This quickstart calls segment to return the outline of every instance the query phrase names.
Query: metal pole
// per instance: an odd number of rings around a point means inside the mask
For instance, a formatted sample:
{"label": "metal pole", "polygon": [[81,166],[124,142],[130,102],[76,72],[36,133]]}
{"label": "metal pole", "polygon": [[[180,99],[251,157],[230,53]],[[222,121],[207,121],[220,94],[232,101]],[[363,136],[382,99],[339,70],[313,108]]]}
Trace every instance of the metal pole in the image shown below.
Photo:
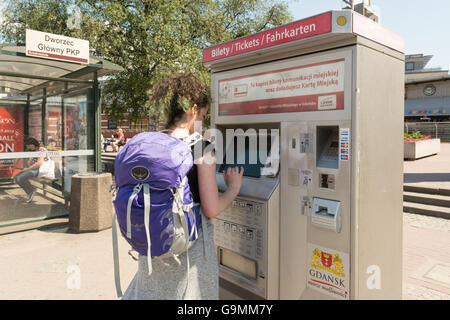
{"label": "metal pole", "polygon": [[[62,151],[66,151],[66,116],[65,97],[66,93],[67,95],[68,89],[68,84],[66,81],[64,84],[64,89],[63,93],[61,97],[61,119],[62,117],[61,126],[61,145]],[[65,191],[65,181],[66,161],[66,157],[61,157],[62,160],[61,165],[62,163],[61,171],[62,179],[61,177],[62,185],[62,190]]]}
{"label": "metal pole", "polygon": [[94,72],[94,83],[93,87],[94,93],[94,101],[95,123],[95,172],[102,172],[101,152],[102,148],[101,143],[101,107],[100,92],[98,79],[97,72]]}
{"label": "metal pole", "polygon": [[44,144],[44,148],[48,144],[47,137],[47,126],[48,128],[47,121],[47,92],[46,88],[43,88],[43,95],[41,111],[41,116],[42,122],[41,120],[42,139],[42,143]]}
{"label": "metal pole", "polygon": [[24,112],[24,139],[29,136],[29,118],[30,100],[30,94],[27,94],[27,103]]}

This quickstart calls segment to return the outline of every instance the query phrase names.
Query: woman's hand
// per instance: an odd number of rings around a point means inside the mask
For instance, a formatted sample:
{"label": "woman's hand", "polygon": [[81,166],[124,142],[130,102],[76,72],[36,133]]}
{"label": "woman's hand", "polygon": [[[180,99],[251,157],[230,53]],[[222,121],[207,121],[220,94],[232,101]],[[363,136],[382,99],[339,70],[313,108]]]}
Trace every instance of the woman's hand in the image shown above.
{"label": "woman's hand", "polygon": [[227,171],[223,171],[224,179],[228,189],[232,190],[235,195],[237,195],[238,194],[241,187],[243,174],[244,172],[244,168],[242,167],[234,167],[232,168],[228,168]]}

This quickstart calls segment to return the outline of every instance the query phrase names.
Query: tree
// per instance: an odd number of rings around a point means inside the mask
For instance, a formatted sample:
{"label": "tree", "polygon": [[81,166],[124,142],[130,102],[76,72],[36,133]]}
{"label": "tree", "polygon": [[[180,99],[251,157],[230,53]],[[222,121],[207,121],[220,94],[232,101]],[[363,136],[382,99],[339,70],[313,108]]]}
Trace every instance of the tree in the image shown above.
{"label": "tree", "polygon": [[[6,0],[6,6],[3,13],[4,18],[0,26],[1,38],[8,43],[25,44],[25,32],[27,28],[89,40],[94,55],[105,59],[122,66],[125,70],[111,77],[104,89],[104,111],[113,119],[119,120],[130,111],[129,118],[135,119],[148,114],[158,120],[161,110],[155,106],[150,106],[148,97],[155,83],[177,72],[196,72],[207,85],[209,81],[209,74],[202,64],[202,50],[209,46],[287,23],[292,19],[287,8],[287,1],[261,0],[126,0],[119,1],[105,0]],[[81,15],[80,28],[72,28],[69,24],[74,6]]]}

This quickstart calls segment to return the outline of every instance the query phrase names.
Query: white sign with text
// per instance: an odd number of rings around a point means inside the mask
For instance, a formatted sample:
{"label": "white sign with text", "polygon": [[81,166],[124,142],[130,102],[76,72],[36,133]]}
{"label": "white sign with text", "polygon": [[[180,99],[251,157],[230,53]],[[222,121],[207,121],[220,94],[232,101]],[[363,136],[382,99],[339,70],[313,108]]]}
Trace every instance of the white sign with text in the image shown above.
{"label": "white sign with text", "polygon": [[56,60],[74,62],[76,63],[89,64],[89,41],[81,39],[63,36],[29,29],[26,29],[26,55],[31,56]]}

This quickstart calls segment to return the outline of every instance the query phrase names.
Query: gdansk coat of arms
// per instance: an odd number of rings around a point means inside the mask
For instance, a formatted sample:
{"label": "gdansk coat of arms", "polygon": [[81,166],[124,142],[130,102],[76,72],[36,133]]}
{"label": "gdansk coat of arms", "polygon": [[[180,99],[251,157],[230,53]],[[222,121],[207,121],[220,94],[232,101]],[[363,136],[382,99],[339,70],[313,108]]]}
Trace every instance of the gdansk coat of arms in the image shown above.
{"label": "gdansk coat of arms", "polygon": [[313,255],[310,262],[310,265],[312,268],[325,270],[337,276],[345,277],[342,261],[338,254],[330,254],[320,250],[316,248],[313,252]]}

